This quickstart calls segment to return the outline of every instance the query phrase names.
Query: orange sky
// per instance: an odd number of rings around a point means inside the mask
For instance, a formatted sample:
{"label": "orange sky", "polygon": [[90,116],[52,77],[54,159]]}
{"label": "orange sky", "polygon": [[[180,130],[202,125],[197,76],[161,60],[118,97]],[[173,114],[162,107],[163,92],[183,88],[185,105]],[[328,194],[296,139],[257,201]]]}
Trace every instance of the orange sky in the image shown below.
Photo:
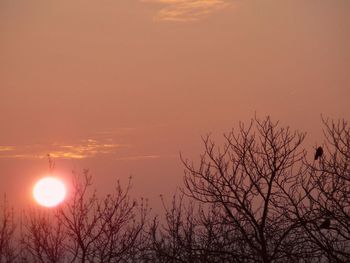
{"label": "orange sky", "polygon": [[155,199],[161,193],[171,193],[182,181],[183,169],[178,157],[180,152],[194,159],[201,151],[200,136],[210,132],[217,136],[231,129],[239,120],[246,121],[256,113],[262,117],[268,114],[293,128],[308,132],[311,146],[322,136],[320,114],[336,118],[350,119],[350,1],[344,0],[315,1],[299,0],[250,1],[196,0],[0,0],[0,192],[7,192],[12,203],[26,203],[33,181],[47,172],[47,160],[43,157],[50,152],[56,157],[57,171],[68,178],[72,169],[90,168],[95,177],[96,186],[104,192],[119,177],[124,183],[129,175],[134,175],[134,193]]}

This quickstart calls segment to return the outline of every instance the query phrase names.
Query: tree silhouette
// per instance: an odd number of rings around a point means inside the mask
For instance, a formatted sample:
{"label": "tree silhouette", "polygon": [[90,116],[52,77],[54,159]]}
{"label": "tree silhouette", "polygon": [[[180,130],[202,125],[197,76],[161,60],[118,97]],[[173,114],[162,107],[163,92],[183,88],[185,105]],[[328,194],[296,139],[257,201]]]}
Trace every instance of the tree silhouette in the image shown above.
{"label": "tree silhouette", "polygon": [[320,228],[324,231],[316,231],[314,226],[307,224],[306,230],[311,240],[319,251],[322,257],[330,261],[339,262],[346,262],[350,257],[350,128],[345,120],[331,121],[327,119],[322,119],[324,124],[325,146],[325,150],[324,157],[317,163],[308,163],[309,180],[303,184],[307,190],[309,202],[311,203],[313,216],[316,219],[320,218],[319,222]]}
{"label": "tree silhouette", "polygon": [[226,252],[233,255],[231,261],[250,262],[273,262],[289,260],[295,260],[308,257],[307,247],[304,247],[302,229],[304,215],[296,215],[294,202],[302,202],[306,195],[302,193],[300,181],[306,174],[302,164],[305,152],[301,147],[305,135],[298,132],[291,132],[289,128],[280,128],[277,122],[272,122],[269,117],[263,120],[254,119],[247,127],[240,122],[238,133],[232,132],[225,136],[226,142],[222,148],[216,147],[215,143],[208,137],[203,139],[205,149],[197,166],[187,160],[183,160],[186,169],[184,181],[186,195],[204,204],[208,204],[215,207],[221,217],[217,224],[222,224],[228,233],[217,233],[226,236],[221,239],[231,244]]}
{"label": "tree silhouette", "polygon": [[23,262],[47,262],[54,263],[65,262],[66,252],[64,247],[64,243],[67,239],[67,235],[63,228],[62,222],[58,219],[58,215],[55,213],[53,214],[47,211],[33,209],[25,212],[27,213],[23,215],[21,226],[21,237],[20,235],[21,246],[20,257]]}
{"label": "tree silhouette", "polygon": [[[185,169],[184,184],[180,194],[175,195],[169,205],[162,196],[164,215],[155,215],[153,220],[149,221],[149,209],[146,201],[136,202],[129,197],[131,182],[123,189],[118,181],[111,194],[101,196],[92,187],[92,177],[86,169],[81,175],[75,174],[71,194],[67,200],[54,209],[33,208],[25,211],[17,228],[13,211],[8,206],[6,199],[0,211],[0,262],[153,262],[157,263],[178,262],[208,263],[275,262],[348,262],[350,254],[350,127],[345,120],[334,121],[323,118],[325,140],[322,144],[322,152],[315,161],[314,150],[311,156],[301,146],[306,135],[282,126],[268,117],[262,120],[255,118],[247,125],[240,123],[237,131],[233,130],[224,136],[225,144],[219,148],[209,135],[203,138],[204,150],[197,164],[181,157]],[[50,168],[54,169],[53,160],[49,158]]]}
{"label": "tree silhouette", "polygon": [[233,246],[232,239],[228,238],[233,234],[227,224],[221,224],[222,216],[219,210],[214,207],[203,208],[203,207],[190,200],[185,200],[185,195],[174,195],[170,207],[163,202],[165,212],[164,219],[155,218],[150,230],[151,240],[152,262],[199,262],[203,263],[208,262],[214,263],[231,262],[241,262],[236,258],[238,248]]}
{"label": "tree silhouette", "polygon": [[16,226],[13,209],[10,209],[5,195],[3,203],[0,207],[0,262],[12,262],[16,259],[17,255],[17,246],[15,240],[15,234]]}
{"label": "tree silhouette", "polygon": [[25,230],[22,234],[22,241],[26,254],[25,256],[29,262],[123,262],[136,261],[140,258],[143,245],[143,231],[148,208],[142,203],[139,205],[129,198],[130,182],[124,191],[118,182],[113,193],[98,199],[96,191],[91,190],[92,178],[86,169],[82,177],[76,177],[73,186],[72,196],[54,211],[35,211],[28,214],[24,223]]}

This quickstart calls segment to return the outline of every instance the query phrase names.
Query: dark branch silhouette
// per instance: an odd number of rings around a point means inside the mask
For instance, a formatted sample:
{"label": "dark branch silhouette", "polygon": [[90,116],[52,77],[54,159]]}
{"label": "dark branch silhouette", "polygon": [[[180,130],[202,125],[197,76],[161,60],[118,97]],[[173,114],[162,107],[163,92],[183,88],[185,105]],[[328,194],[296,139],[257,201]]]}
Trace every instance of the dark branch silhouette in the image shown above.
{"label": "dark branch silhouette", "polygon": [[317,160],[322,157],[323,153],[323,148],[322,147],[318,147],[316,150],[314,159]]}
{"label": "dark branch silhouette", "polygon": [[319,227],[321,229],[329,229],[331,222],[332,221],[328,218],[326,218]]}

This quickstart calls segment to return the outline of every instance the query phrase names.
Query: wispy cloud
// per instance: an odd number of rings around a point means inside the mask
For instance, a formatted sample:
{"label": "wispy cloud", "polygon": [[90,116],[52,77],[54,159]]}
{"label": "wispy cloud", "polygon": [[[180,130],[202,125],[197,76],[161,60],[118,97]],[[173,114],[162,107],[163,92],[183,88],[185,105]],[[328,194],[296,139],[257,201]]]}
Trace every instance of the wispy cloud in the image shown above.
{"label": "wispy cloud", "polygon": [[13,146],[0,146],[0,152],[7,152],[12,151],[16,148]]}
{"label": "wispy cloud", "polygon": [[119,144],[107,143],[93,139],[86,139],[88,140],[83,140],[78,143],[70,144],[60,144],[56,143],[51,145],[36,145],[14,146],[0,146],[0,158],[19,158],[23,159],[42,158],[46,158],[47,154],[50,154],[53,158],[66,159],[82,159],[92,157],[103,154],[112,154],[116,153],[118,149],[125,146]]}
{"label": "wispy cloud", "polygon": [[141,0],[142,2],[151,3],[156,3],[164,5],[155,16],[154,19],[158,21],[176,21],[181,22],[196,21],[201,19],[213,13],[224,9],[232,6],[232,0]]}

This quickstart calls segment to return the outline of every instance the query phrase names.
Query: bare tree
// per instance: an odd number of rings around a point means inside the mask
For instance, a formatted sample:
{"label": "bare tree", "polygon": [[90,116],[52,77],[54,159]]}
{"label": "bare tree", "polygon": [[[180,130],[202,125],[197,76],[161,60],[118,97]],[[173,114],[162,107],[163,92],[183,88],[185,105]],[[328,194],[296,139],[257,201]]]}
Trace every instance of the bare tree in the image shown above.
{"label": "bare tree", "polygon": [[212,206],[203,208],[204,207],[192,200],[186,200],[186,196],[182,195],[174,195],[170,206],[166,205],[162,196],[162,199],[165,212],[165,217],[163,220],[156,217],[150,229],[153,255],[153,262],[191,262],[210,263],[239,262],[236,257],[236,249],[232,249],[232,242],[227,242],[233,234],[228,224],[222,224],[222,216],[221,211]]}
{"label": "bare tree", "polygon": [[57,209],[54,211],[47,211],[39,209],[33,209],[27,212],[22,216],[21,225],[21,232],[20,241],[22,250],[21,255],[22,260],[28,262],[49,262],[54,263],[65,262],[66,253],[65,252],[64,244],[67,240],[67,235],[62,223],[59,219]]}
{"label": "bare tree", "polygon": [[3,203],[0,207],[0,262],[12,262],[16,259],[17,255],[17,248],[15,240],[15,234],[16,226],[14,218],[14,214],[13,209],[10,209],[5,195]]}
{"label": "bare tree", "polygon": [[151,241],[151,248],[153,252],[153,262],[198,262],[198,254],[199,250],[196,229],[199,225],[196,221],[193,204],[189,203],[187,207],[183,203],[183,194],[177,198],[177,196],[173,196],[172,202],[170,208],[166,206],[163,198],[161,196],[165,213],[165,218],[162,220],[156,217],[153,222],[150,229]]}
{"label": "bare tree", "polygon": [[98,198],[96,191],[91,190],[92,182],[92,178],[86,169],[82,176],[77,176],[73,185],[73,189],[71,197],[56,209],[45,213],[37,212],[33,212],[28,215],[24,223],[25,227],[22,237],[22,242],[29,255],[29,259],[36,262],[135,262],[142,257],[141,252],[143,244],[143,231],[146,218],[148,211],[147,205],[142,202],[140,205],[130,199],[129,192],[131,186],[130,182],[124,191],[118,182],[114,192],[102,198]]}
{"label": "bare tree", "polygon": [[308,197],[312,207],[312,211],[315,223],[306,225],[306,231],[324,259],[334,262],[347,262],[350,257],[350,128],[348,124],[345,120],[331,121],[327,119],[323,119],[325,140],[324,144],[325,152],[317,161],[307,162],[310,179],[304,183],[304,188],[308,190]]}
{"label": "bare tree", "polygon": [[307,258],[308,251],[304,249],[302,229],[304,215],[294,210],[306,197],[301,191],[300,180],[306,175],[302,163],[305,153],[301,146],[305,135],[298,132],[291,132],[289,128],[280,128],[277,122],[272,122],[268,116],[265,120],[254,119],[247,127],[240,122],[238,133],[232,132],[225,136],[226,142],[222,148],[216,146],[209,136],[203,139],[205,149],[198,166],[187,160],[183,160],[186,169],[184,179],[186,195],[204,204],[208,204],[214,207],[220,216],[216,223],[222,225],[222,229],[226,231],[219,233],[226,244],[226,253],[232,255],[230,262],[263,262],[298,261],[302,258]]}

